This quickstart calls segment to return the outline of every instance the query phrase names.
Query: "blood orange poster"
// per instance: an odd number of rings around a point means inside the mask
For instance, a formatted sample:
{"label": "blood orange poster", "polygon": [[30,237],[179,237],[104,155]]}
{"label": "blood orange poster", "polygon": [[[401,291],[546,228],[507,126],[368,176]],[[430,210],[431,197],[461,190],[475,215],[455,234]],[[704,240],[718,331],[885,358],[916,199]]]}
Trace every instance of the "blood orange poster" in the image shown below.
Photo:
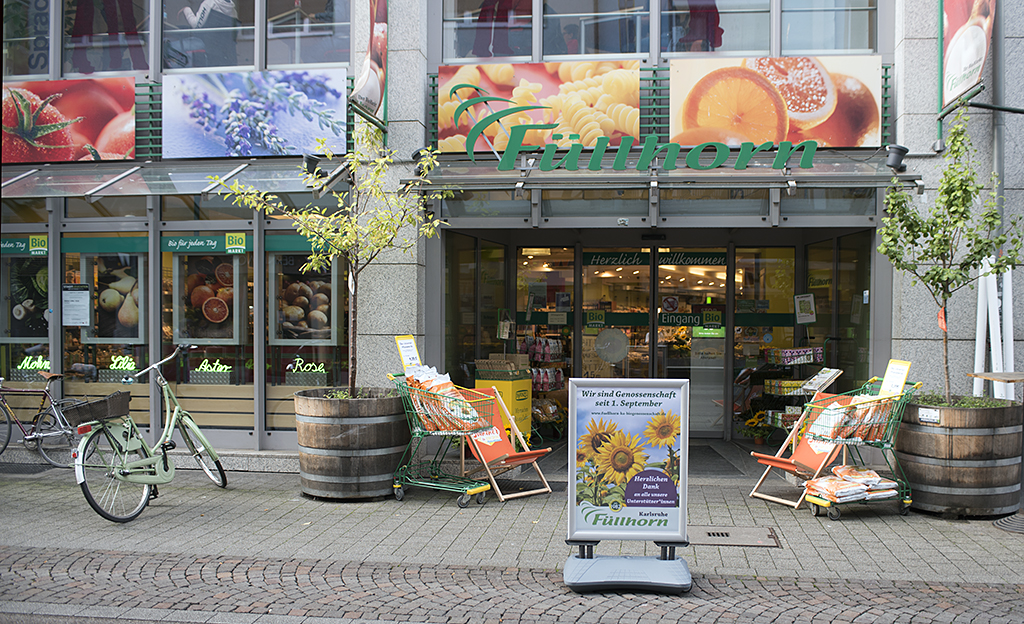
{"label": "blood orange poster", "polygon": [[748,141],[756,143],[813,140],[823,147],[876,147],[880,145],[881,81],[881,56],[844,56],[838,57],[716,58],[672,60],[670,67],[670,140],[685,146],[713,142],[736,146]]}

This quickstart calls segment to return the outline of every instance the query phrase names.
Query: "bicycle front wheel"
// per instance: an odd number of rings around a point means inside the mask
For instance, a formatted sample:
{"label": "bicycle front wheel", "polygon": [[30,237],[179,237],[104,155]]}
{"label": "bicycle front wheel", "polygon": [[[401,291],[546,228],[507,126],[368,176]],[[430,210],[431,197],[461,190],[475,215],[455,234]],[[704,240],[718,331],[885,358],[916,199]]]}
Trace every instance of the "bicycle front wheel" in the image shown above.
{"label": "bicycle front wheel", "polygon": [[127,522],[137,517],[148,503],[152,486],[148,484],[133,483],[119,479],[115,476],[121,473],[124,463],[149,456],[144,446],[133,451],[125,451],[124,441],[118,440],[107,427],[100,427],[88,435],[79,461],[81,462],[80,485],[87,502],[101,517],[114,522]]}
{"label": "bicycle front wheel", "polygon": [[209,443],[196,424],[189,416],[183,415],[179,423],[179,432],[191,454],[203,471],[217,487],[225,488],[227,484],[227,477],[219,459],[211,448]]}
{"label": "bicycle front wheel", "polygon": [[0,454],[2,454],[8,445],[12,431],[12,422],[13,416],[6,405],[0,402]]}
{"label": "bicycle front wheel", "polygon": [[52,408],[36,416],[33,422],[33,432],[36,436],[37,449],[42,457],[53,466],[66,468],[71,467],[73,459],[72,453],[78,447],[79,437],[75,430],[67,426],[63,426]]}

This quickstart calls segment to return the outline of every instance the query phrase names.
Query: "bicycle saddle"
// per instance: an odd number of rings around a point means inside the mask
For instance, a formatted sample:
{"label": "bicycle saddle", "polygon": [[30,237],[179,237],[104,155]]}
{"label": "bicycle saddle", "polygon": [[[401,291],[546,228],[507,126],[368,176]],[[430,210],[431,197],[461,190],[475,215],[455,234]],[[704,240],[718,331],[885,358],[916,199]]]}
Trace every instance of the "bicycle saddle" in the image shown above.
{"label": "bicycle saddle", "polygon": [[64,377],[64,374],[45,372],[47,371],[37,371],[42,377],[48,381],[52,379],[59,379]]}

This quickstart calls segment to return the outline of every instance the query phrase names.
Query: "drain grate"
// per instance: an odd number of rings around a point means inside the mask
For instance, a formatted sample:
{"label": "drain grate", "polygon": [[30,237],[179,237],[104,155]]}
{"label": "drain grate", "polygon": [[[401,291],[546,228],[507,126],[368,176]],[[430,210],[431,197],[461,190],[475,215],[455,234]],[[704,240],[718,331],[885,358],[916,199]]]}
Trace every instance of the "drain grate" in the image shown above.
{"label": "drain grate", "polygon": [[0,463],[0,474],[23,475],[34,475],[54,468],[47,464],[31,464],[9,463]]}
{"label": "drain grate", "polygon": [[707,536],[711,538],[717,538],[726,539],[730,537],[730,534],[727,532],[707,532]]}
{"label": "drain grate", "polygon": [[1003,530],[1016,533],[1024,533],[1024,512],[1018,512],[1016,514],[1002,518],[993,522],[993,525]]}
{"label": "drain grate", "polygon": [[691,525],[687,527],[688,542],[693,545],[735,546],[748,547],[781,548],[781,545],[774,529],[770,527],[731,527],[695,526]]}

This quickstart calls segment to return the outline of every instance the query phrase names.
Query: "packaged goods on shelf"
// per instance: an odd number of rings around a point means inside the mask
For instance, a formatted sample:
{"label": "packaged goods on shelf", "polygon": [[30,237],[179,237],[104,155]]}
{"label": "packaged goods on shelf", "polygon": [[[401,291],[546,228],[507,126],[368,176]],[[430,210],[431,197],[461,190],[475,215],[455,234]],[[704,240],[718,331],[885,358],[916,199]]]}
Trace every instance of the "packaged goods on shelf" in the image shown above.
{"label": "packaged goods on shelf", "polygon": [[804,380],[780,379],[764,379],[764,389],[766,393],[776,395],[798,395],[813,394],[813,392],[809,393],[803,388]]}
{"label": "packaged goods on shelf", "polygon": [[771,364],[786,365],[821,363],[824,361],[824,347],[805,347],[788,349],[776,348],[766,348],[765,353],[766,361]]}
{"label": "packaged goods on shelf", "polygon": [[548,423],[560,421],[562,418],[558,405],[553,401],[549,399],[537,399],[533,401],[532,410],[533,420],[542,423]]}

